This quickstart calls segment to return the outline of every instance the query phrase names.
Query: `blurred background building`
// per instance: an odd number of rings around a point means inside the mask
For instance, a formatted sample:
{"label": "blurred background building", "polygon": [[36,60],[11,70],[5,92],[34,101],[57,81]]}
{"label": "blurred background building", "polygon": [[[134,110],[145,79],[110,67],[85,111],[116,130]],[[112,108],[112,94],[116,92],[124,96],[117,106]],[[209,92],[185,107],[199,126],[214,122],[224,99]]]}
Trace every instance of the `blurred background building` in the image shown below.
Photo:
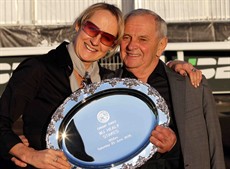
{"label": "blurred background building", "polygon": [[[0,97],[13,71],[23,59],[43,54],[55,47],[64,40],[71,41],[74,32],[71,26],[76,18],[85,8],[94,3],[99,2],[105,2],[114,4],[120,8],[124,14],[133,9],[140,8],[145,8],[150,9],[156,12],[166,20],[168,24],[168,31],[169,43],[164,54],[160,57],[164,61],[172,59],[178,59],[188,61],[201,70],[208,80],[211,88],[215,97],[222,128],[224,147],[227,165],[230,169],[230,134],[229,130],[230,126],[230,0],[0,0]],[[113,57],[100,60],[101,64],[108,68],[115,69],[121,66],[122,64],[119,58],[119,53]]]}

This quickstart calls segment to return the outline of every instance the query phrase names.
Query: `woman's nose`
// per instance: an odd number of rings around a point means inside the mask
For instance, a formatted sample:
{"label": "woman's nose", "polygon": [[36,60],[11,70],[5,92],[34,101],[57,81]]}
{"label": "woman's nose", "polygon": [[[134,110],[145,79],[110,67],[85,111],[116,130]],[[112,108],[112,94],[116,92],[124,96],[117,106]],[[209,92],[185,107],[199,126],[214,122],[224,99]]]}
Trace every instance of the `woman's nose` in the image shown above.
{"label": "woman's nose", "polygon": [[101,34],[99,34],[96,36],[91,38],[90,43],[91,41],[92,45],[97,46],[99,45],[101,37]]}

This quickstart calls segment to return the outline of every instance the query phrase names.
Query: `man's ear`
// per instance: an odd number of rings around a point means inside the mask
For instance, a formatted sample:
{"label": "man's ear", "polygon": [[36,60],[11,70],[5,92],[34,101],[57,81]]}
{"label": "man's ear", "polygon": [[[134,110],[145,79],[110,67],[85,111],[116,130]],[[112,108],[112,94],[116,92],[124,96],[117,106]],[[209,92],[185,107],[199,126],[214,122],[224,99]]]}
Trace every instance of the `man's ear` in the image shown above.
{"label": "man's ear", "polygon": [[163,39],[162,37],[158,45],[157,56],[159,56],[160,57],[164,51],[166,47],[168,42],[168,38],[167,37],[163,37]]}

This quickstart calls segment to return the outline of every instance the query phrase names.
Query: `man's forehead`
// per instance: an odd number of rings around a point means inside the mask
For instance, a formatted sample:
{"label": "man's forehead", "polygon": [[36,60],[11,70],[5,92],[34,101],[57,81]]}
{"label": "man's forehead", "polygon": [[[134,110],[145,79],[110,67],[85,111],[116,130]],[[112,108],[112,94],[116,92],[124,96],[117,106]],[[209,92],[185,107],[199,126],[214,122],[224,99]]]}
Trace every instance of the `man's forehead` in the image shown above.
{"label": "man's forehead", "polygon": [[140,27],[138,28],[144,27],[144,28],[148,26],[155,27],[155,19],[150,15],[136,15],[138,16],[134,16],[128,17],[130,18],[126,20],[125,24],[125,28],[129,26],[129,27],[133,26],[131,27]]}
{"label": "man's forehead", "polygon": [[141,36],[148,36],[153,33],[155,32],[155,26],[153,26],[153,24],[142,22],[127,22],[127,24],[125,26],[124,34],[136,35]]}

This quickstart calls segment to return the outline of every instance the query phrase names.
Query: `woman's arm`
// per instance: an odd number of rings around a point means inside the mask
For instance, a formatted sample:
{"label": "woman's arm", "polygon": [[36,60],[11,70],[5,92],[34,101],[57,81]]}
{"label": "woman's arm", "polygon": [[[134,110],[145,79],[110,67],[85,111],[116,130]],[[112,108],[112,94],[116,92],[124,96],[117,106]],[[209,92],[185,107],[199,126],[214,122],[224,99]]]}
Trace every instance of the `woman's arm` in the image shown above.
{"label": "woman's arm", "polygon": [[174,61],[170,61],[165,64],[176,72],[182,75],[182,76],[186,76],[188,75],[192,84],[194,87],[198,87],[202,79],[202,72],[194,67],[192,64],[184,61],[176,60],[172,60]]}

